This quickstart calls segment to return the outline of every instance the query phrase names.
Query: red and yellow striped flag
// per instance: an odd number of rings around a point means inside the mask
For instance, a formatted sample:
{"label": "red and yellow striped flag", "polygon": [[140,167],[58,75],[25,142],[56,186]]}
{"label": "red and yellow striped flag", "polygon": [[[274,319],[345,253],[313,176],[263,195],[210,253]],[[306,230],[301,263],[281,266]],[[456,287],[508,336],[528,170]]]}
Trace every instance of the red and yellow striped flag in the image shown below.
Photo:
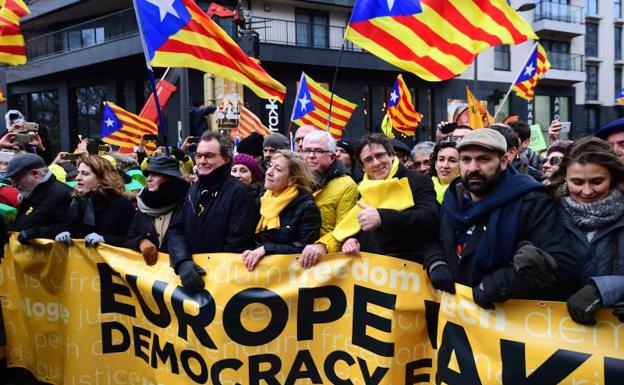
{"label": "red and yellow striped flag", "polygon": [[27,6],[20,0],[6,0],[1,4],[0,13],[0,63],[4,63],[14,65],[25,64],[27,60],[24,38],[21,32],[19,23],[19,19],[30,12]]}
{"label": "red and yellow striped flag", "polygon": [[351,18],[345,34],[345,38],[384,60],[404,70],[411,72],[428,81],[438,81],[450,79],[464,72],[479,53],[493,46],[503,44],[518,44],[537,37],[529,24],[520,16],[503,0],[356,0]]}
{"label": "red and yellow striped flag", "polygon": [[3,90],[0,87],[0,104],[5,102],[6,100],[4,96]]}
{"label": "red and yellow striped flag", "polygon": [[[158,128],[156,124],[148,119],[143,118],[124,109],[111,102],[105,101],[102,114],[101,137],[104,142],[122,147],[133,147],[139,145],[143,136],[147,134],[158,134]],[[146,148],[150,153],[156,149],[156,144],[147,141]]]}
{"label": "red and yellow striped flag", "polygon": [[402,75],[398,75],[397,79],[392,89],[388,103],[388,107],[387,111],[392,121],[392,127],[408,136],[413,136],[415,133],[423,116],[422,114],[416,111],[413,105],[411,95],[403,79]]}
{"label": "red and yellow striped flag", "polygon": [[332,93],[323,87],[303,72],[300,79],[299,89],[293,109],[291,121],[301,126],[307,124],[312,125],[322,130],[327,130],[328,126],[330,99],[332,104],[331,113],[331,122],[329,125],[329,130],[333,137],[337,139],[342,137],[344,129],[357,105],[349,101],[334,94],[332,100]]}
{"label": "red and yellow striped flag", "polygon": [[191,0],[178,0],[174,6],[153,0],[134,0],[135,7],[140,17],[140,29],[151,65],[159,67],[187,67],[214,74],[214,75],[240,83],[248,87],[261,98],[284,100],[286,89],[283,85],[274,79],[253,59],[244,53],[228,34],[224,31]]}
{"label": "red and yellow striped flag", "polygon": [[230,131],[230,136],[233,141],[237,135],[241,139],[246,138],[254,132],[256,132],[263,136],[267,136],[271,134],[271,130],[269,128],[262,124],[261,120],[253,113],[243,106],[241,106],[239,117],[239,124],[237,128]]}

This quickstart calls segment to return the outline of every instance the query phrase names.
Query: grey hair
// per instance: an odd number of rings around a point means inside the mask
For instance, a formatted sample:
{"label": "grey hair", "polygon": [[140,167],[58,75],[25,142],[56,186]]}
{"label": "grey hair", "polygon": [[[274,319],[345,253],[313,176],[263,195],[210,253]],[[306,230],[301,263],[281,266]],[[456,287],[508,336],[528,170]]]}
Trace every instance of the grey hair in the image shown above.
{"label": "grey hair", "polygon": [[327,144],[327,150],[331,152],[331,153],[335,153],[337,149],[336,143],[334,139],[330,133],[326,131],[320,130],[316,130],[309,133],[304,137],[303,143],[304,147],[308,142],[318,142]]}
{"label": "grey hair", "polygon": [[436,144],[434,142],[430,141],[424,141],[416,144],[411,151],[411,155],[412,159],[416,154],[422,153],[431,154],[433,151]]}

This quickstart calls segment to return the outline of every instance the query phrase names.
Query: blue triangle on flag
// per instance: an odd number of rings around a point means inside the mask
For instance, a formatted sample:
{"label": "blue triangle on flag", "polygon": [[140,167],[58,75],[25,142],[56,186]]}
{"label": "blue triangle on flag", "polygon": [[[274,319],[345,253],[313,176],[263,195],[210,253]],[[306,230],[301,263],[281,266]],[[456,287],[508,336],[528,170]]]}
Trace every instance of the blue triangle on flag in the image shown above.
{"label": "blue triangle on flag", "polygon": [[145,40],[145,45],[150,59],[153,59],[156,50],[162,46],[172,36],[178,32],[190,21],[192,17],[182,0],[174,0],[169,2],[141,0],[136,0],[136,6],[141,22],[139,26],[143,31],[142,35]]}
{"label": "blue triangle on flag", "polygon": [[106,137],[117,131],[123,127],[123,125],[118,118],[114,112],[106,102],[103,109],[102,116],[101,132],[100,133],[102,138]]}
{"label": "blue triangle on flag", "polygon": [[401,98],[401,92],[399,88],[399,82],[400,81],[396,80],[392,89],[388,102],[388,108],[395,107],[399,102]]}
{"label": "blue triangle on flag", "polygon": [[422,6],[420,0],[357,0],[355,3],[351,18],[350,23],[367,20],[379,17],[407,16],[422,13]]}
{"label": "blue triangle on flag", "polygon": [[297,95],[294,107],[293,115],[292,120],[296,120],[301,118],[307,114],[315,110],[315,109],[309,89],[307,85],[306,77],[302,75],[300,83],[299,91]]}

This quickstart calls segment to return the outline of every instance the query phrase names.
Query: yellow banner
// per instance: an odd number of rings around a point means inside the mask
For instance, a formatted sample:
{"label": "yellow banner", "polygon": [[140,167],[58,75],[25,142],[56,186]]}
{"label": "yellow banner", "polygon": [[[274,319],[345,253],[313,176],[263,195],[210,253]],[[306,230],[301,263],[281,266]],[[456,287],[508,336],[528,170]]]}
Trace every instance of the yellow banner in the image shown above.
{"label": "yellow banner", "polygon": [[180,384],[275,385],[298,384],[530,384],[619,385],[624,383],[624,323],[620,323],[608,309],[598,312],[596,327],[577,325],[568,316],[564,303],[513,300],[496,306],[494,311],[483,310],[472,302],[470,288],[457,285],[458,295],[440,294],[432,290],[420,264],[380,255],[364,254],[358,259],[339,254],[327,256],[314,268],[302,271],[294,255],[266,256],[252,273],[247,271],[239,254],[196,255],[194,260],[206,270],[206,290],[198,295],[184,290],[163,253],[155,266],[146,266],[138,253],[105,245],[89,250],[78,240],[70,248],[43,239],[35,246],[22,246],[13,236],[0,267],[0,289],[7,340],[6,352],[9,366],[28,368],[39,380],[54,384],[130,384],[135,385]]}

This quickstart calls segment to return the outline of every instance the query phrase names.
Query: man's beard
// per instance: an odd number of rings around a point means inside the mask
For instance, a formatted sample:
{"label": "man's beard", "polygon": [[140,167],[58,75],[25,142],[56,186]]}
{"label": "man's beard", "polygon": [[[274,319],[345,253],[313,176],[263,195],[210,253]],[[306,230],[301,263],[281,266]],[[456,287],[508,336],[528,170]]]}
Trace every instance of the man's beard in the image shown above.
{"label": "man's beard", "polygon": [[[494,189],[497,184],[499,179],[502,172],[501,165],[499,164],[496,169],[495,173],[491,176],[487,177],[483,175],[477,171],[469,173],[461,177],[462,182],[466,190],[479,197],[482,197]],[[478,182],[470,181],[471,178],[478,178]]]}

